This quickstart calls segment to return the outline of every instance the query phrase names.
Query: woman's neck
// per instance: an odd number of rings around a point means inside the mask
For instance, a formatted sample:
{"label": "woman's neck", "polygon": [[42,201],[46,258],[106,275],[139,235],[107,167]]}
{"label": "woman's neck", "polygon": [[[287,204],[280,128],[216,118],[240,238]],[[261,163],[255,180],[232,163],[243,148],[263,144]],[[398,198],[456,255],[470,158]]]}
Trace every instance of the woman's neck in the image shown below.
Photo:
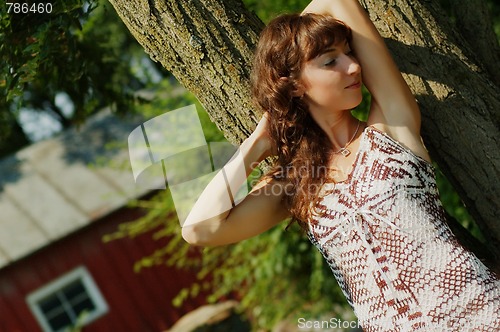
{"label": "woman's neck", "polygon": [[312,112],[311,114],[313,118],[323,130],[326,134],[333,147],[334,150],[338,150],[346,146],[352,140],[357,128],[359,125],[359,120],[358,120],[352,116],[350,111],[338,111],[336,112]]}

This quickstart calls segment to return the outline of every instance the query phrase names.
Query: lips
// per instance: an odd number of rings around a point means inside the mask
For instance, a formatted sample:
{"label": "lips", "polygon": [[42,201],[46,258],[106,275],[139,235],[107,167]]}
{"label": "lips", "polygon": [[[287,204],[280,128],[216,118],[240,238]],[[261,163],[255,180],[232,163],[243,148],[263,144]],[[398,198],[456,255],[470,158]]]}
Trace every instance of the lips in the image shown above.
{"label": "lips", "polygon": [[346,89],[357,89],[361,87],[361,81],[359,81],[361,80],[357,81],[350,85],[345,88]]}

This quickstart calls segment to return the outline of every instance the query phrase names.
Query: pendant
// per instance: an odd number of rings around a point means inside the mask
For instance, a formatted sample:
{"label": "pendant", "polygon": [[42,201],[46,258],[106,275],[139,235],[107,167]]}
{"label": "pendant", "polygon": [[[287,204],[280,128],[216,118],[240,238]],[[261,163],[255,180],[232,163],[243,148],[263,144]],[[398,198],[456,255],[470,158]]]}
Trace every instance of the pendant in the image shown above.
{"label": "pendant", "polygon": [[343,148],[338,152],[341,154],[345,157],[347,157],[351,154],[350,150],[344,147],[345,148]]}

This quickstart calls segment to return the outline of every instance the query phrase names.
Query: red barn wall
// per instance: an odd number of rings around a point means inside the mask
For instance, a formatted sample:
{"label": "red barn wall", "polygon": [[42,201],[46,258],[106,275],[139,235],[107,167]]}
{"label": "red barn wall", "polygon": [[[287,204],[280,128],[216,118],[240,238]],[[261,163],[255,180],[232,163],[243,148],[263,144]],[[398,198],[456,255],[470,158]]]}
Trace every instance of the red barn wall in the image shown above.
{"label": "red barn wall", "polygon": [[195,279],[194,272],[181,271],[165,266],[147,268],[138,273],[133,272],[134,262],[162,247],[166,241],[153,241],[150,234],[145,234],[133,239],[127,238],[106,243],[102,243],[102,237],[115,231],[120,223],[136,219],[141,215],[138,210],[122,209],[61,240],[55,242],[33,254],[0,270],[0,331],[11,332],[29,332],[42,331],[25,300],[27,295],[62,275],[83,264],[92,276],[109,307],[109,312],[87,326],[82,331],[138,331],[142,332],[153,331],[164,331],[172,325],[184,314],[205,303],[203,296],[188,300],[182,308],[174,308],[171,302],[181,288],[189,286]]}

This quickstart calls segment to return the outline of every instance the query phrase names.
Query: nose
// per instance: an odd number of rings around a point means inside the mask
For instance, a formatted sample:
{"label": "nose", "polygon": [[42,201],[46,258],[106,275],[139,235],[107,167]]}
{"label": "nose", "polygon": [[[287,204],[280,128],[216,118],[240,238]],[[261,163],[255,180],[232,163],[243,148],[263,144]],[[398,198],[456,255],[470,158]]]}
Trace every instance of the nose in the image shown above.
{"label": "nose", "polygon": [[346,55],[346,57],[347,73],[350,75],[357,75],[361,73],[361,67],[359,63],[355,57],[353,56]]}

